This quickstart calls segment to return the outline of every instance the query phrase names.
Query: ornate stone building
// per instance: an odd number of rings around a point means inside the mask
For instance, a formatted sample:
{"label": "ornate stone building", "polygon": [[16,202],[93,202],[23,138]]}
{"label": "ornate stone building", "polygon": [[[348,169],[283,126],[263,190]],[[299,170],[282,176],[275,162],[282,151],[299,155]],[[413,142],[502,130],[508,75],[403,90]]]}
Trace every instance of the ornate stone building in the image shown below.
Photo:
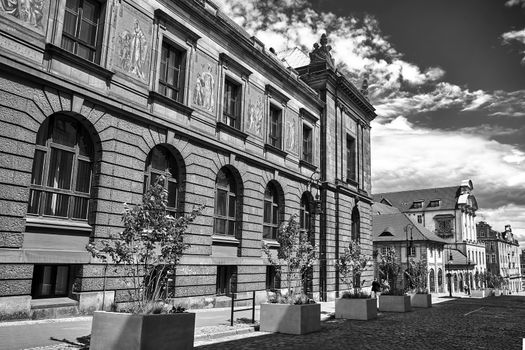
{"label": "ornate stone building", "polygon": [[522,281],[522,273],[521,258],[519,242],[515,239],[510,225],[505,225],[505,231],[499,232],[492,229],[491,225],[481,220],[476,226],[478,239],[485,243],[487,268],[487,271],[503,277],[505,282],[505,289],[511,292],[517,292],[523,290]]}
{"label": "ornate stone building", "polygon": [[482,288],[480,274],[486,270],[485,253],[485,244],[479,241],[476,234],[475,218],[478,207],[477,202],[473,194],[473,182],[465,179],[460,185],[456,186],[374,194],[374,201],[395,207],[405,214],[416,224],[421,225],[446,241],[444,262],[447,272],[452,274],[453,291],[459,292],[467,287],[471,289]]}
{"label": "ornate stone building", "polygon": [[335,70],[326,36],[312,51],[310,64],[296,70],[288,68],[256,38],[242,30],[209,1],[102,1],[38,0],[22,8],[19,1],[0,5],[0,309],[2,318],[39,317],[56,311],[56,306],[84,311],[127,300],[127,288],[113,271],[93,259],[84,248],[89,241],[104,238],[122,229],[123,203],[140,203],[144,190],[158,174],[166,175],[170,211],[180,214],[190,211],[194,205],[205,204],[207,208],[185,238],[191,246],[182,259],[174,280],[173,296],[189,306],[222,306],[232,292],[258,291],[261,299],[274,280],[273,272],[260,249],[263,240],[275,248],[276,226],[293,214],[301,214],[303,228],[309,232],[322,257],[310,277],[310,292],[322,301],[334,297],[340,287],[333,263],[350,239],[359,240],[367,252],[371,253],[370,121],[375,117],[374,108],[352,83]]}

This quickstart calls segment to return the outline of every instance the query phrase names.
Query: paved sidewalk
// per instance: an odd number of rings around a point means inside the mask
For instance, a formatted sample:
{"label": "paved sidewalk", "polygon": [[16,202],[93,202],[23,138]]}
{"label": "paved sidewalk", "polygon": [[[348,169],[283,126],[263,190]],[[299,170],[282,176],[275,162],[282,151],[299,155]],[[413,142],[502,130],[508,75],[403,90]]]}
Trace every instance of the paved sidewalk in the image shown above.
{"label": "paved sidewalk", "polygon": [[[26,349],[51,350],[82,349],[82,339],[91,333],[92,316],[84,316],[58,319],[38,320],[14,321],[0,323],[0,350],[19,350]],[[251,324],[251,311],[245,311],[235,312],[234,318],[237,322],[230,326],[230,308],[215,308],[213,309],[203,309],[187,310],[196,314],[195,343],[201,342],[206,344],[215,342],[224,337],[254,333],[254,324]],[[321,320],[329,319],[334,314],[334,302],[322,302],[321,307]],[[259,318],[259,306],[256,306],[255,319],[257,325]]]}

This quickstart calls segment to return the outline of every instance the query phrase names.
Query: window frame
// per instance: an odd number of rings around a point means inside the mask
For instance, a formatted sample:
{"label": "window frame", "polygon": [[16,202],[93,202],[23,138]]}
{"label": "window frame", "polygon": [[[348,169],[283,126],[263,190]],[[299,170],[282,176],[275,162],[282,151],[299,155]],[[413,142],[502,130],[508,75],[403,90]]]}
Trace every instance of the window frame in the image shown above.
{"label": "window frame", "polygon": [[357,182],[357,145],[356,138],[349,134],[347,134],[346,137],[346,175],[347,181]]}
{"label": "window frame", "polygon": [[[306,162],[312,164],[313,164],[313,127],[305,123],[303,123],[302,134],[302,146],[301,159]],[[308,137],[305,135],[307,133]]]}
{"label": "window frame", "polygon": [[[71,265],[65,264],[35,264],[33,271],[33,275],[31,285],[31,295],[33,299],[56,298],[62,297],[66,297],[70,294],[71,290],[71,276],[73,269]],[[57,293],[56,289],[57,285],[57,280],[59,273],[58,268],[64,268],[68,269],[65,272],[65,283],[66,289],[64,293]],[[42,293],[43,286],[43,282],[45,272],[43,271],[47,268],[51,269],[50,270],[50,293]]]}
{"label": "window frame", "polygon": [[283,109],[276,104],[270,102],[268,117],[268,144],[271,146],[280,150],[283,150],[283,118],[284,114]]}
{"label": "window frame", "polygon": [[[180,201],[180,177],[181,169],[174,155],[170,150],[163,146],[157,145],[151,149],[146,159],[144,174],[143,193],[147,191],[154,182],[153,175],[160,176],[164,176],[166,180],[163,186],[168,192],[168,205],[165,209],[175,217],[180,211],[181,204]],[[152,163],[153,152],[157,149],[166,155],[167,168],[163,171],[159,169],[153,168]],[[175,193],[173,200],[170,200],[169,184],[174,184]],[[170,168],[176,169],[177,173],[175,176],[170,172]],[[170,206],[169,202],[173,202],[176,206]],[[173,162],[175,164],[170,164],[170,157]]]}
{"label": "window frame", "polygon": [[[222,167],[217,174],[215,184],[214,220],[213,235],[237,237],[237,232],[239,228],[239,220],[240,210],[239,205],[240,201],[239,186],[232,172],[228,169]],[[225,204],[225,215],[218,214],[218,200],[220,191],[225,192],[226,203]],[[220,172],[223,172],[228,179],[228,186],[219,187],[218,180]],[[219,233],[217,230],[217,221],[221,220],[225,222],[225,229],[226,233]],[[232,217],[230,211],[232,207],[235,211]],[[230,225],[234,226],[232,232],[230,232]],[[231,204],[231,199],[235,200],[233,204]],[[234,188],[232,192],[232,184]]]}
{"label": "window frame", "polygon": [[[37,140],[35,147],[31,176],[31,180],[29,196],[27,203],[27,215],[31,217],[51,218],[63,220],[69,220],[83,222],[88,222],[90,218],[90,213],[92,205],[92,191],[94,179],[95,153],[96,155],[95,144],[87,128],[74,118],[59,114],[50,116],[39,128],[46,128],[38,131],[38,138],[42,137],[42,140]],[[69,178],[69,189],[65,189],[57,187],[52,187],[48,184],[50,180],[51,162],[53,151],[66,152],[73,154],[71,162]],[[72,124],[75,128],[75,142],[74,146],[70,146],[56,142],[53,133],[57,119],[62,119]],[[67,205],[67,216],[46,214],[48,197],[49,194],[68,196]],[[80,162],[88,163],[90,171],[89,178],[86,186],[89,192],[82,192],[77,189]],[[74,217],[75,198],[82,198],[87,201],[85,211],[85,217]],[[79,138],[83,132],[89,147],[92,154],[88,156],[80,154]],[[42,161],[40,165],[40,183],[33,183],[37,164],[37,152],[43,152]],[[33,205],[33,193],[40,192],[40,196],[36,205],[36,212],[31,209]],[[58,168],[60,173],[60,164],[56,164]],[[38,143],[44,141],[44,145]]]}
{"label": "window frame", "polygon": [[[263,239],[277,240],[278,236],[278,231],[279,225],[282,220],[282,208],[283,206],[280,200],[279,190],[277,185],[270,181],[267,185],[264,193],[263,206]],[[267,228],[271,232],[271,236],[266,235]],[[272,194],[270,197],[268,194],[269,190],[272,190]],[[266,221],[267,215],[270,219],[270,222]],[[267,214],[267,208],[271,211]]]}
{"label": "window frame", "polygon": [[233,265],[217,265],[216,282],[216,296],[230,296],[234,293],[236,293],[237,281],[238,271],[237,266]]}
{"label": "window frame", "polygon": [[[67,0],[65,0],[64,13],[60,43],[61,48],[71,53],[88,61],[98,64],[101,60],[102,43],[103,37],[106,12],[106,3],[98,0],[78,0],[78,5],[76,14],[73,14],[67,6]],[[86,1],[97,5],[97,15],[98,21],[95,26],[95,36],[94,43],[87,43],[80,38],[81,36],[82,25],[84,21],[84,4]],[[76,17],[75,24],[75,34],[71,34],[66,31],[65,26],[67,13],[69,13]],[[91,51],[93,55],[92,59],[84,57],[78,53],[78,49],[79,45],[86,47]],[[64,38],[72,42],[73,46],[73,50],[69,50],[64,43]]]}
{"label": "window frame", "polygon": [[[229,74],[225,74],[224,76],[222,94],[223,92],[222,105],[222,114],[221,119],[224,124],[235,129],[240,130],[242,123],[242,112],[243,102],[244,92],[243,94],[244,87],[243,83],[234,78]],[[230,104],[231,100],[232,99],[228,100],[227,89],[228,86],[233,86],[236,90],[236,98],[233,104],[234,108],[233,114],[225,110]]]}
{"label": "window frame", "polygon": [[[160,48],[158,62],[158,73],[156,81],[157,85],[156,91],[163,96],[179,103],[184,103],[187,78],[188,53],[188,49],[178,44],[169,37],[164,34],[159,44]],[[179,59],[178,73],[179,77],[177,81],[178,87],[167,81],[166,76],[169,75],[168,64],[166,62],[166,69],[163,75],[163,69],[164,51],[165,47],[169,54],[170,52],[181,54],[178,56],[176,55]],[[165,90],[169,88],[172,92],[172,95],[167,94]],[[176,92],[176,98],[172,97],[174,92]]]}

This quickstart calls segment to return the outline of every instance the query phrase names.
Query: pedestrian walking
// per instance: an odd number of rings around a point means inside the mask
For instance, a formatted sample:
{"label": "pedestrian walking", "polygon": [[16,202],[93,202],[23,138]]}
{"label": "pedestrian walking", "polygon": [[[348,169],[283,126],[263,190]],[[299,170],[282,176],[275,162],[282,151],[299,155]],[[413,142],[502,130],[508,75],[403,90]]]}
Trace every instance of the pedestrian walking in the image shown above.
{"label": "pedestrian walking", "polygon": [[377,293],[380,292],[380,283],[376,280],[378,279],[374,279],[374,281],[372,283],[372,290],[374,298],[377,298]]}

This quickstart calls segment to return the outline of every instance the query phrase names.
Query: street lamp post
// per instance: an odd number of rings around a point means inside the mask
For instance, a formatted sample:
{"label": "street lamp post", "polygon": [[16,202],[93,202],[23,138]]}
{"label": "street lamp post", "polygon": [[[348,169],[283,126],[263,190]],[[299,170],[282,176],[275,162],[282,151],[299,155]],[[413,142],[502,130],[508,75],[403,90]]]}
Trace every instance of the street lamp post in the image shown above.
{"label": "street lamp post", "polygon": [[451,271],[451,264],[453,263],[453,259],[451,251],[450,254],[449,259],[447,264],[448,266],[448,273],[447,273],[449,292],[449,297],[452,297],[452,278],[451,280],[452,275],[450,271]]}
{"label": "street lamp post", "polygon": [[[404,229],[406,236],[406,255],[407,269],[408,277],[407,282],[410,283],[411,282],[410,265],[409,259],[413,244],[413,232],[414,225],[410,223],[404,228]],[[408,232],[410,229],[410,240],[409,242],[408,236]],[[411,287],[409,283],[408,288],[409,287]]]}

